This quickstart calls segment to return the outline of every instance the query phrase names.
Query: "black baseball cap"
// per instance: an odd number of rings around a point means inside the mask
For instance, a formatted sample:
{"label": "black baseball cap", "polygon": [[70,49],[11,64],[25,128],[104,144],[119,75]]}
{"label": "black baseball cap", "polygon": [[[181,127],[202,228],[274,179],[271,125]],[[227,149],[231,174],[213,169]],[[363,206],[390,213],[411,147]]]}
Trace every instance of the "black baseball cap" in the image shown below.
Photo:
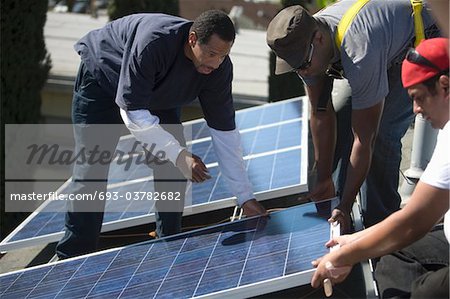
{"label": "black baseball cap", "polygon": [[272,20],[268,26],[266,40],[268,45],[274,52],[277,56],[275,74],[282,74],[291,71],[296,67],[300,66],[305,59],[314,33],[318,30],[318,23],[311,14],[300,5],[294,5],[286,8],[280,11]]}

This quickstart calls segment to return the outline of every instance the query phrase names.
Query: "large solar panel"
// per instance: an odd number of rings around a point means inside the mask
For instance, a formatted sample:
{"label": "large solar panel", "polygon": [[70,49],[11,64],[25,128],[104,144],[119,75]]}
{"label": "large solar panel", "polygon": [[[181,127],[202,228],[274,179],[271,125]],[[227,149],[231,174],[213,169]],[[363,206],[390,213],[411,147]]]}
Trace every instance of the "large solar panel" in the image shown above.
{"label": "large solar panel", "polygon": [[324,245],[330,236],[330,225],[327,220],[317,215],[314,204],[305,204],[271,214],[269,219],[262,217],[251,218],[158,240],[106,251],[10,273],[0,275],[0,297],[5,298],[186,298],[194,297],[204,298],[240,298],[254,296],[309,283],[313,271],[311,261],[325,254],[327,250]]}
{"label": "large solar panel", "polygon": [[[261,200],[303,192],[307,191],[307,99],[303,97],[241,110],[236,113],[236,122],[241,134],[244,157],[248,171],[257,199]],[[192,140],[188,140],[188,145],[193,153],[201,157],[208,167],[213,178],[205,183],[191,185],[192,205],[187,208],[184,215],[193,214],[233,206],[234,200],[219,170],[209,131],[205,121],[201,119],[184,123],[185,128],[192,131]],[[43,204],[14,231],[0,243],[0,250],[7,250],[60,240],[63,234],[65,205],[64,201],[51,201]],[[131,201],[124,199],[107,203],[102,231],[104,232],[154,221],[153,206],[146,201]],[[153,190],[152,171],[146,165],[133,163],[133,167],[125,181],[123,177],[124,165],[112,164],[110,169],[108,191],[124,194],[129,191],[144,191],[149,192]],[[118,146],[124,151],[132,147],[134,140],[133,136],[124,136]],[[58,193],[63,193],[68,184],[67,182],[60,189]],[[129,159],[139,159],[138,153]]]}

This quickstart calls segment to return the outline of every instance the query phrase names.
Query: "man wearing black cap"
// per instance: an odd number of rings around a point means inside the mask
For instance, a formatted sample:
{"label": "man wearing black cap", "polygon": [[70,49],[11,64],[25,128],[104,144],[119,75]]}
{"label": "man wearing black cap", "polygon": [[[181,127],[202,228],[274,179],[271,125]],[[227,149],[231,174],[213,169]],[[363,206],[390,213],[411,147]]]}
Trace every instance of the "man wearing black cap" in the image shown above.
{"label": "man wearing black cap", "polygon": [[[375,276],[381,298],[449,298],[449,253],[450,231],[449,195],[450,185],[450,126],[449,59],[448,51],[449,40],[445,38],[433,38],[421,42],[416,49],[410,49],[402,66],[402,82],[414,104],[414,113],[420,113],[436,128],[440,129],[436,146],[432,157],[426,169],[422,175],[409,201],[404,208],[394,213],[383,221],[369,228],[353,234],[337,237],[327,243],[327,246],[341,245],[340,249],[336,250],[313,262],[317,269],[311,281],[313,287],[319,287],[325,279],[330,279],[332,283],[342,282],[348,275],[352,266],[357,262],[371,258],[383,256],[376,266]],[[444,217],[444,227],[434,225]]]}
{"label": "man wearing black cap", "polygon": [[[269,24],[267,32],[267,43],[277,56],[276,74],[295,71],[304,82],[312,107],[310,124],[314,143],[317,172],[317,184],[310,194],[315,201],[333,197],[337,193],[341,199],[339,206],[333,210],[330,221],[339,221],[345,230],[349,228],[349,214],[356,195],[360,191],[365,226],[370,226],[380,221],[399,208],[401,200],[397,191],[401,156],[401,140],[413,118],[411,104],[407,99],[407,94],[400,82],[401,63],[409,47],[413,46],[415,37],[413,10],[409,0],[389,1],[379,0],[363,1],[346,0],[335,3],[312,16],[302,6],[293,6],[283,9]],[[333,87],[333,78],[348,79],[351,97],[338,114],[330,101]],[[430,37],[439,34],[430,15],[424,6],[421,14],[426,37]],[[345,26],[339,22],[354,4],[360,5]],[[337,84],[332,94],[345,94],[344,90],[336,90]],[[332,173],[336,169],[335,175],[336,187],[332,179]]]}

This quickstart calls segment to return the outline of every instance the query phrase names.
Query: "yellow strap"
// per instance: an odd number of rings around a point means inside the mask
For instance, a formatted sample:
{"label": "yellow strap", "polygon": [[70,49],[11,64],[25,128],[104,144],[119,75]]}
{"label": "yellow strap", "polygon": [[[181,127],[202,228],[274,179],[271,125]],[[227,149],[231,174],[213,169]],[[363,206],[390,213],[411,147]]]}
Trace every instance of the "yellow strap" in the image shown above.
{"label": "yellow strap", "polygon": [[[366,4],[371,0],[359,0],[350,7],[344,15],[338,25],[337,30],[335,37],[335,42],[338,50],[339,49],[340,49],[344,36],[349,26],[355,17],[356,15],[365,4]],[[410,0],[413,1],[415,0]]]}
{"label": "yellow strap", "polygon": [[410,0],[411,4],[413,8],[414,23],[415,31],[415,38],[416,36],[415,43],[415,47],[425,38],[424,33],[424,29],[423,22],[421,14],[422,10],[422,1],[420,0]]}

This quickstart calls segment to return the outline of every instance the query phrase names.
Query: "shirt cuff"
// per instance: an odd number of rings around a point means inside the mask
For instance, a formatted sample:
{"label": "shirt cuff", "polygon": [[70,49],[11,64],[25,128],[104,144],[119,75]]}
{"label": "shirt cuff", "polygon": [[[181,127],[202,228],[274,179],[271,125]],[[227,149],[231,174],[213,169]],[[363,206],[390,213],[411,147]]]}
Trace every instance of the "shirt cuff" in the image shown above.
{"label": "shirt cuff", "polygon": [[160,152],[165,153],[161,160],[169,160],[175,165],[179,154],[184,149],[174,137],[159,125],[159,118],[153,115],[147,110],[139,110],[127,111],[120,109],[121,116],[125,124],[134,137],[139,141],[144,148],[151,149],[155,153]]}

